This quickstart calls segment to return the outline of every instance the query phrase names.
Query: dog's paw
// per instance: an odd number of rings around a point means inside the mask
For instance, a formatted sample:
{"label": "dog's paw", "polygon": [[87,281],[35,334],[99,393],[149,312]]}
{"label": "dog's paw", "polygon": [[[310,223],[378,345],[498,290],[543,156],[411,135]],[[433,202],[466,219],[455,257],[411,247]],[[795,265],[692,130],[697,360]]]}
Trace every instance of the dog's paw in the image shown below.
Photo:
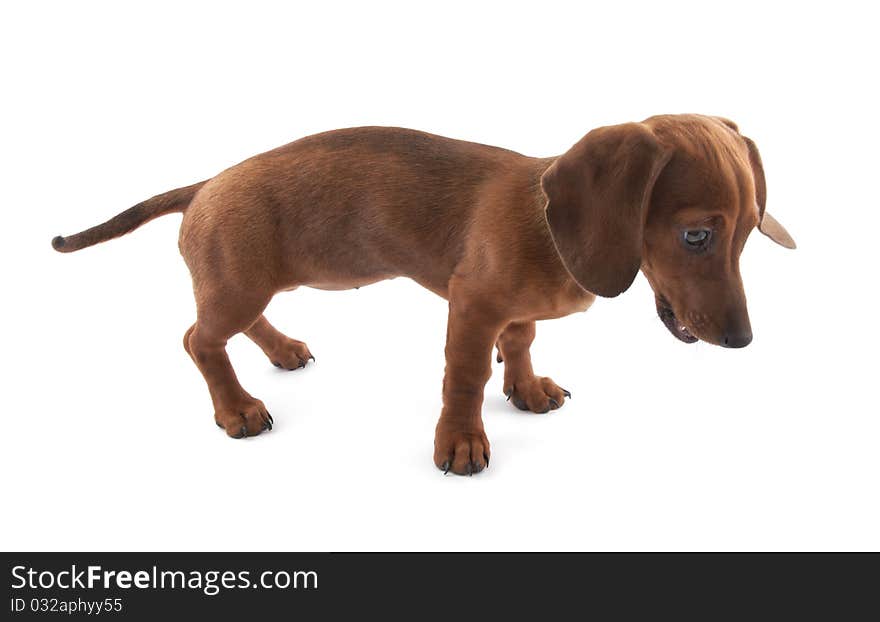
{"label": "dog's paw", "polygon": [[508,399],[519,409],[539,413],[545,413],[560,408],[564,403],[566,397],[571,398],[571,393],[560,387],[549,378],[532,376],[526,379],[522,379],[504,388],[504,392]]}
{"label": "dog's paw", "polygon": [[261,401],[252,398],[248,400],[242,400],[238,404],[215,411],[215,421],[217,425],[225,430],[228,436],[235,438],[243,438],[249,436],[255,436],[264,431],[272,429],[274,420]]}
{"label": "dog's paw", "polygon": [[293,370],[302,368],[306,366],[309,360],[315,361],[315,358],[309,350],[305,343],[294,339],[287,339],[270,357],[271,361],[276,367],[288,370]]}
{"label": "dog's paw", "polygon": [[434,464],[445,473],[452,472],[459,475],[472,475],[479,472],[489,466],[490,450],[488,439],[482,430],[477,431],[447,430],[441,421],[438,426],[435,438]]}

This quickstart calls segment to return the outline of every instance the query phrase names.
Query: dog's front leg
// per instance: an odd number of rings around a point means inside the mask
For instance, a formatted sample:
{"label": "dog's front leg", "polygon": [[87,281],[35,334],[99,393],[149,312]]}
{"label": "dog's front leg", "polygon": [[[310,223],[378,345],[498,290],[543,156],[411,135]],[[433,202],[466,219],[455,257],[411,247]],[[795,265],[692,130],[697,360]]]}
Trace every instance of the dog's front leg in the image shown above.
{"label": "dog's front leg", "polygon": [[443,385],[443,409],[436,428],[434,462],[442,471],[469,475],[488,467],[490,452],[489,443],[484,431],[481,413],[484,387],[490,376],[492,348],[505,323],[498,312],[468,296],[456,295],[453,288],[450,297],[446,350],[446,367]]}
{"label": "dog's front leg", "polygon": [[521,410],[527,410],[537,413],[543,413],[560,408],[567,397],[572,397],[568,391],[560,387],[550,378],[536,376],[533,371],[529,349],[535,337],[535,321],[530,322],[512,322],[505,327],[498,340],[499,360],[504,362],[505,370],[503,391],[510,401]]}

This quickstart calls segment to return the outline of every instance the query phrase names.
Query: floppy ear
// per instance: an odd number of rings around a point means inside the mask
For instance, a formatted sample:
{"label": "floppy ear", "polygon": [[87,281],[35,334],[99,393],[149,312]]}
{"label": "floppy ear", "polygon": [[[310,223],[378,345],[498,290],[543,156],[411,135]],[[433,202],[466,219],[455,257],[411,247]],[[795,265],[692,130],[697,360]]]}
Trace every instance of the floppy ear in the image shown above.
{"label": "floppy ear", "polygon": [[783,225],[778,222],[774,217],[765,211],[766,203],[766,182],[761,157],[756,145],[750,138],[742,136],[748,148],[750,164],[752,169],[756,192],[756,200],[759,212],[759,222],[758,227],[759,231],[781,246],[791,249],[796,249],[796,243]]}
{"label": "floppy ear", "polygon": [[541,177],[541,186],[547,198],[546,217],[555,246],[565,267],[578,284],[587,291],[606,297],[614,297],[629,288],[640,268],[645,217],[652,189],[660,172],[671,156],[671,152],[665,152],[649,128],[639,122],[594,129],[554,162]]}

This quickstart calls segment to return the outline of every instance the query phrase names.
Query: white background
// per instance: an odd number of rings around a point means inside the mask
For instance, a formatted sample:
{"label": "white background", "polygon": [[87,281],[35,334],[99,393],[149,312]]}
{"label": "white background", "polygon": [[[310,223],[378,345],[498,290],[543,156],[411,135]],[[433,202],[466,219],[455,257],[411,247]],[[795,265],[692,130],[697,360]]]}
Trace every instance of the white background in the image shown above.
{"label": "white background", "polygon": [[[275,550],[879,549],[880,539],[876,249],[878,222],[875,21],[846,3],[782,10],[769,3],[623,5],[589,9],[582,3],[292,3],[95,3],[6,3],[0,17],[3,301],[2,412],[3,509],[0,513],[0,549]],[[164,217],[125,238],[65,257],[50,250],[50,238],[88,227],[149,196],[211,176],[250,155],[317,131],[366,124],[407,126],[544,156],[561,153],[591,128],[669,112],[699,112],[732,117],[762,148],[769,186],[768,209],[789,228],[801,248],[788,252],[755,233],[741,260],[756,339],[741,352],[676,342],[655,316],[653,296],[642,277],[619,299],[598,301],[588,313],[540,324],[532,352],[536,369],[572,391],[575,398],[550,416],[522,414],[504,401],[498,364],[486,392],[484,421],[492,446],[491,469],[473,478],[442,476],[430,460],[444,363],[446,303],[403,278],[343,294],[304,290],[278,296],[266,313],[273,323],[311,347],[318,364],[294,373],[279,372],[241,335],[230,342],[230,354],[244,386],[267,404],[277,422],[272,433],[233,442],[215,427],[205,383],[181,347],[182,334],[195,318],[189,276],[176,248],[179,216]]]}

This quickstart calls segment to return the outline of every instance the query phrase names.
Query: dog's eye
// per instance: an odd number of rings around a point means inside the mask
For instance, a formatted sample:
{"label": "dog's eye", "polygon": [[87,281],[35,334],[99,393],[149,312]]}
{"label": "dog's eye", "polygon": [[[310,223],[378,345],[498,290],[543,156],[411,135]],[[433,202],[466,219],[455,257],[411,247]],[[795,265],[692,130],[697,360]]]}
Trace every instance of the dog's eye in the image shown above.
{"label": "dog's eye", "polygon": [[700,247],[705,246],[709,239],[711,232],[707,229],[698,229],[696,230],[689,230],[684,232],[684,240],[687,245],[694,247]]}

